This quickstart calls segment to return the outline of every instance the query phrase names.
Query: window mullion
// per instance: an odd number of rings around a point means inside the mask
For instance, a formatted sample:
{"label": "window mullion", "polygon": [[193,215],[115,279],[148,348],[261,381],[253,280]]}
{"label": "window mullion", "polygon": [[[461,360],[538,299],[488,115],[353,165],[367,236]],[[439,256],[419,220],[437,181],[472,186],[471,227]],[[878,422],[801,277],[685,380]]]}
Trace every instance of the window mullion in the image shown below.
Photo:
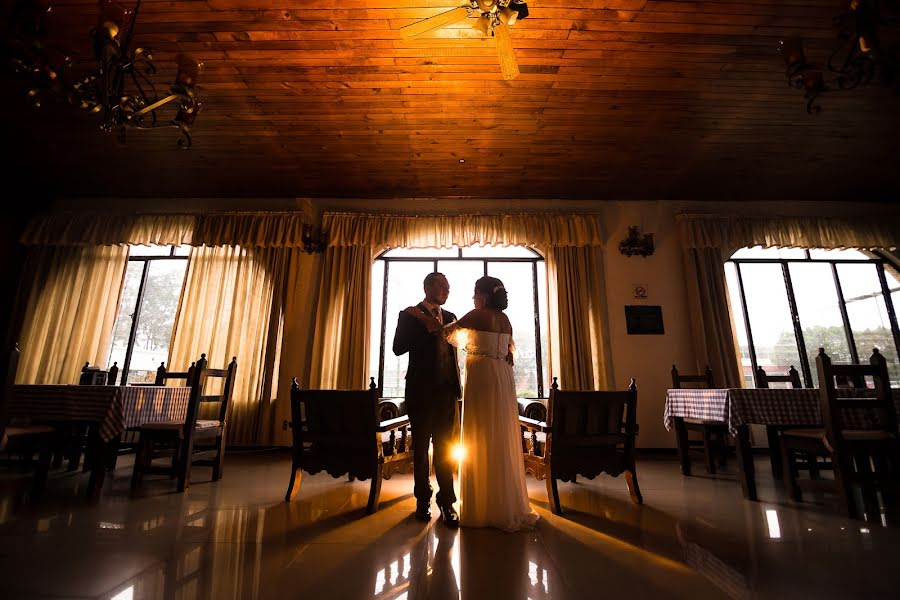
{"label": "window mullion", "polygon": [[535,352],[537,387],[538,398],[544,398],[542,364],[542,355],[540,329],[539,302],[538,290],[537,263],[533,261],[532,268],[534,315]]}
{"label": "window mullion", "polygon": [[789,306],[794,327],[797,348],[806,386],[813,387],[811,371],[799,316],[788,265],[787,261],[782,261],[781,265],[788,298]]}
{"label": "window mullion", "polygon": [[739,291],[739,295],[742,306],[742,312],[745,325],[745,330],[747,334],[753,377],[755,382],[758,364],[750,323],[744,287],[742,278],[741,267],[740,263],[735,263],[735,268],[737,276]]}
{"label": "window mullion", "polygon": [[898,357],[900,357],[900,328],[898,328],[898,322],[890,292],[885,275],[883,262],[879,262],[876,267],[884,298],[885,306],[891,326],[895,349]]}
{"label": "window mullion", "polygon": [[379,394],[384,395],[384,387],[383,382],[385,355],[386,333],[386,325],[388,286],[388,281],[390,261],[384,260],[384,267],[382,301],[382,310],[380,340],[379,355],[378,378],[378,384]]}
{"label": "window mullion", "polygon": [[137,328],[140,318],[142,307],[142,303],[151,262],[150,260],[145,260],[144,262],[140,284],[136,298],[131,327],[128,340],[124,362],[122,368],[121,380],[124,385],[127,382],[133,350],[136,338]]}
{"label": "window mullion", "polygon": [[859,357],[847,310],[841,283],[836,267],[836,263],[831,262],[833,278],[837,293],[840,311],[845,331],[845,335],[848,345],[852,362],[859,365]]}

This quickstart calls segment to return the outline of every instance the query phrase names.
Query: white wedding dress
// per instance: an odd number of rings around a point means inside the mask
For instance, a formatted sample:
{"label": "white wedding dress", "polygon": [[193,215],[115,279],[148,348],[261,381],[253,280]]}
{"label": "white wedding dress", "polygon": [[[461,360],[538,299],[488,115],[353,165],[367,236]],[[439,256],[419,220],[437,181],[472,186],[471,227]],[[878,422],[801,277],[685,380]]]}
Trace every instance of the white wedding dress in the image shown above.
{"label": "white wedding dress", "polygon": [[459,328],[451,325],[444,330],[451,343],[467,352],[462,419],[462,442],[466,452],[460,468],[461,503],[460,508],[461,525],[469,527],[494,527],[509,531],[532,528],[540,516],[530,508],[525,479],[521,434],[518,422],[518,409],[512,368],[505,359],[513,344],[510,334]]}

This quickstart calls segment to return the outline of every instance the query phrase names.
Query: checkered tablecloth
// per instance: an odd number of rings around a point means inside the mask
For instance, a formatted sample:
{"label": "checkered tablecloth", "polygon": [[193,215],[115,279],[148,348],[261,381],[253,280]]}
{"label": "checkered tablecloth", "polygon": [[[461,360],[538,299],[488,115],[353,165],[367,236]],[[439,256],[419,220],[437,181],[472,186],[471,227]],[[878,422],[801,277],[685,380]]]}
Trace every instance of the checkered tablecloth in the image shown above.
{"label": "checkered tablecloth", "polygon": [[121,434],[125,429],[156,421],[183,420],[186,415],[190,392],[189,387],[158,387],[55,385],[15,385],[13,389],[9,409],[9,417],[39,422],[83,422],[98,423],[100,438],[106,443]]}
{"label": "checkered tablecloth", "polygon": [[[731,433],[736,434],[739,426],[747,424],[782,425],[803,425],[818,426],[822,425],[819,407],[818,389],[773,389],[733,388],[729,389],[668,389],[664,417],[665,427],[671,431],[675,417],[720,421],[727,423]],[[876,411],[869,409],[845,409],[842,414],[846,427],[856,429],[870,429],[877,425]],[[900,415],[900,390],[892,390],[895,407]],[[863,389],[856,392],[861,397],[871,393]],[[848,397],[854,395],[853,390],[845,391]]]}

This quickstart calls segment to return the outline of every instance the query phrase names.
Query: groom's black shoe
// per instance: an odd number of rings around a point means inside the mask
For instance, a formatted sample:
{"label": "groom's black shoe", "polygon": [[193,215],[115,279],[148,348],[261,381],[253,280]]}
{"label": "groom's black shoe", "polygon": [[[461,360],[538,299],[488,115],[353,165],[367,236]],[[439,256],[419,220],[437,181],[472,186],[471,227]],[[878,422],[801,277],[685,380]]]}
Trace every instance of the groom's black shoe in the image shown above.
{"label": "groom's black shoe", "polygon": [[442,507],[440,508],[443,520],[445,525],[452,528],[455,528],[459,526],[459,516],[456,510],[452,506]]}
{"label": "groom's black shoe", "polygon": [[432,516],[430,506],[430,502],[417,502],[417,505],[415,513],[415,518],[422,521],[430,521]]}

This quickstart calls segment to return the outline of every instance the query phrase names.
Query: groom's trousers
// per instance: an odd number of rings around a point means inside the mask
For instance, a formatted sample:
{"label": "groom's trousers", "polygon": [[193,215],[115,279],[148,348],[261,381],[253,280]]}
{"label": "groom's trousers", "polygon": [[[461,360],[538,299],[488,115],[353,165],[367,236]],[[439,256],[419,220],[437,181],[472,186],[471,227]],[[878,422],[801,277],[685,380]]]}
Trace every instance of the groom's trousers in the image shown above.
{"label": "groom's trousers", "polygon": [[453,476],[456,466],[456,462],[452,455],[454,445],[458,442],[459,432],[459,403],[454,391],[438,387],[425,397],[416,398],[412,403],[407,400],[408,412],[412,429],[414,460],[415,497],[419,503],[429,503],[432,496],[432,488],[430,483],[429,442],[433,442],[433,465],[439,489],[436,498],[438,506],[446,507],[452,505],[457,499],[454,489]]}

